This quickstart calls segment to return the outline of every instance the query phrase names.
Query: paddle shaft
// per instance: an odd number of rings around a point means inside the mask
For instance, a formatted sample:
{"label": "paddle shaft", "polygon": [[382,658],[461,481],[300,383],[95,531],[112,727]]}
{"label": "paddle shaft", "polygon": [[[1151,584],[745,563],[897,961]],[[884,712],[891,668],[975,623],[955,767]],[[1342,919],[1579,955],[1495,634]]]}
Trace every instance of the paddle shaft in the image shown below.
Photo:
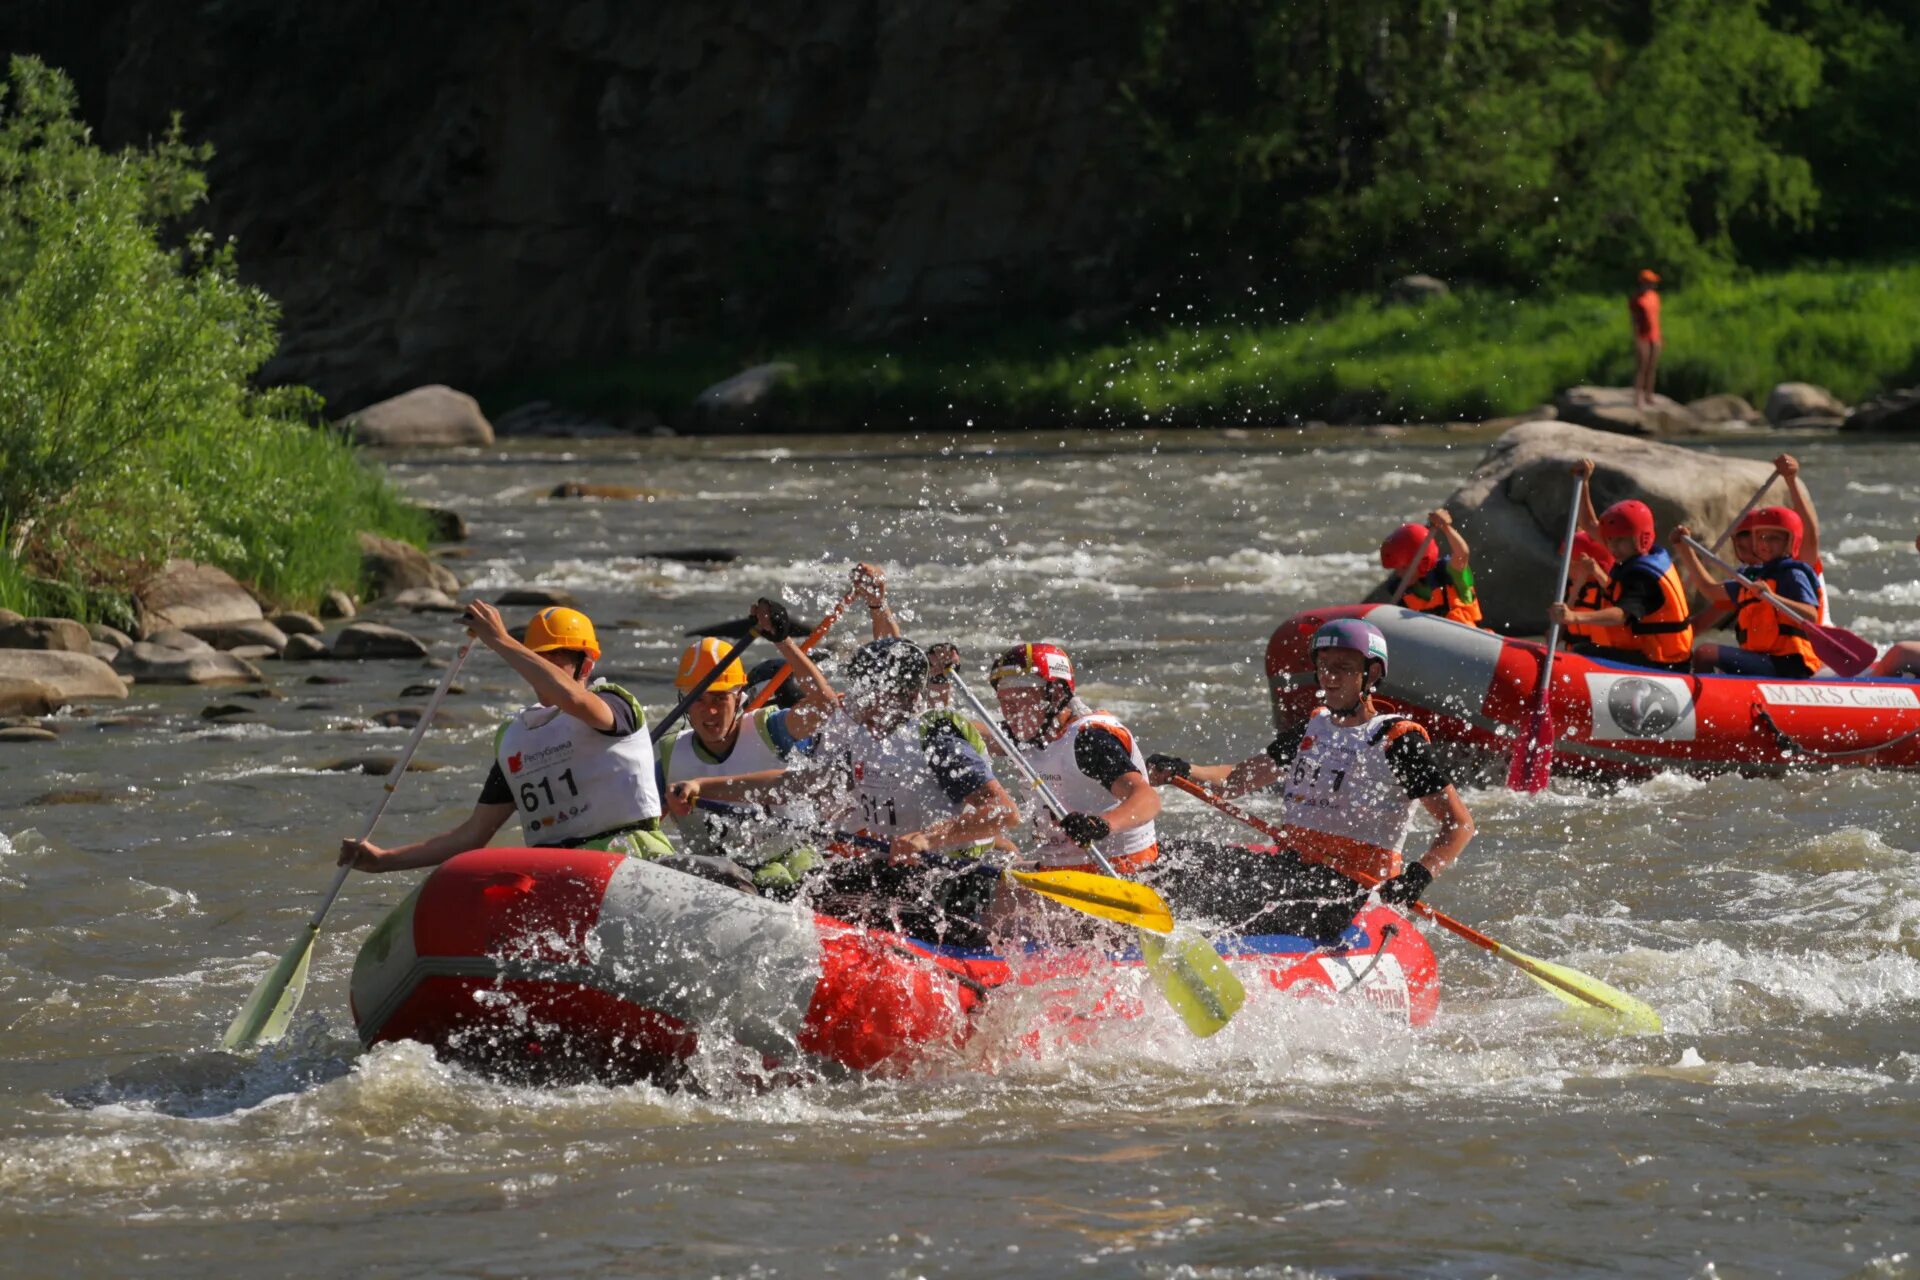
{"label": "paddle shaft", "polygon": [[1721,532],[1711,545],[1711,554],[1719,551],[1734,533],[1743,519],[1757,506],[1779,477],[1779,472],[1775,471],[1757,488],[1745,505]]}
{"label": "paddle shaft", "polygon": [[[1568,515],[1556,588],[1553,597],[1554,602],[1563,601],[1569,579],[1574,540],[1585,494],[1586,480],[1584,476],[1577,476],[1575,491]],[[1558,622],[1551,622],[1539,682],[1536,715],[1545,712],[1549,702],[1551,673],[1562,628]]]}
{"label": "paddle shaft", "polygon": [[650,732],[650,740],[656,745],[669,729],[688,709],[720,676],[754,640],[754,634],[749,630],[749,634],[737,641],[717,663],[680,700]]}
{"label": "paddle shaft", "polygon": [[[1057,822],[1063,820],[1068,811],[1045,781],[1011,741],[957,672],[953,671],[949,676],[951,683],[962,695],[1003,752],[1016,766],[1034,788]],[[1104,853],[1094,844],[1087,844],[1085,848],[1102,872],[1108,876],[1118,878],[1118,874]]]}
{"label": "paddle shaft", "polygon": [[[1763,592],[1763,598],[1794,625],[1806,632],[1810,642],[1821,652],[1817,655],[1838,671],[1843,664],[1858,662],[1860,655],[1848,652],[1849,646],[1836,635],[1840,630],[1803,617],[1770,591]],[[1690,537],[1683,537],[1683,541],[1735,581],[1752,590],[1761,590],[1756,584],[1697,540]],[[1870,652],[1865,661],[1871,662]]]}
{"label": "paddle shaft", "polygon": [[[802,642],[800,646],[803,652],[810,652],[838,622],[855,597],[855,591],[849,589]],[[753,712],[766,704],[793,673],[792,663],[785,663],[771,680],[753,695],[744,708],[744,712]]]}
{"label": "paddle shaft", "polygon": [[1424,539],[1400,579],[1387,604],[1398,605],[1406,594],[1417,574],[1419,566],[1429,546],[1435,543],[1435,533],[1429,528]]}

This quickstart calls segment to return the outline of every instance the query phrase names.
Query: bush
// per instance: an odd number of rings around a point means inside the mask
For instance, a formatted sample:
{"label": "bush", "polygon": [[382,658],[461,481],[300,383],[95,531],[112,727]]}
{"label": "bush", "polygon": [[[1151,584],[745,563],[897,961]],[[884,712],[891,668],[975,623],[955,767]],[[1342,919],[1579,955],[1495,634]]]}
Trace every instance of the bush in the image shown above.
{"label": "bush", "polygon": [[14,58],[0,103],[0,375],[0,518],[16,582],[39,578],[76,587],[132,588],[176,555],[218,564],[275,601],[308,602],[330,585],[358,585],[357,528],[371,528],[423,542],[427,525],[337,437],[314,429],[320,399],[305,388],[256,389],[251,380],[277,345],[275,304],[264,294],[238,282],[233,249],[194,232],[170,247],[161,237],[167,223],[193,207],[205,189],[196,166],[206,155],[181,144],[178,127],[153,148],[111,155],[92,147],[75,117],[74,93],[65,78],[29,59]]}

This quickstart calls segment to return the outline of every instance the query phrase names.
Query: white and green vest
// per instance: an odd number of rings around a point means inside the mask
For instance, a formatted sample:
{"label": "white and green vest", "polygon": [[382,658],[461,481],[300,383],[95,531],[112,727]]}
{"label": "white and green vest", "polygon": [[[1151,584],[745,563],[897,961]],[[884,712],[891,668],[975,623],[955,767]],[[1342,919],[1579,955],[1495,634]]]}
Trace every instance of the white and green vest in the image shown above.
{"label": "white and green vest", "polygon": [[538,705],[523,710],[501,727],[496,737],[496,758],[516,804],[527,843],[538,847],[586,840],[660,818],[661,806],[656,784],[654,754],[642,708],[628,690],[604,681],[596,681],[590,691],[614,693],[634,707],[638,728],[624,737],[610,737],[556,708]]}

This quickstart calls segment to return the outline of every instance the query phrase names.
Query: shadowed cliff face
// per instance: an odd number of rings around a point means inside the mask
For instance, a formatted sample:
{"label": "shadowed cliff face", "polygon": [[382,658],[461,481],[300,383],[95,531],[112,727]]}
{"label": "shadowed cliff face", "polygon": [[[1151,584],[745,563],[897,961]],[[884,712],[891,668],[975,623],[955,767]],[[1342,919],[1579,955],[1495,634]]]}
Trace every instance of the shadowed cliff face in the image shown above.
{"label": "shadowed cliff face", "polygon": [[0,13],[0,48],[38,54],[74,75],[100,140],[113,145],[154,136],[179,109],[191,139],[213,142],[211,227],[239,238],[243,270],[283,304],[285,345],[269,376],[312,383],[341,410],[426,380],[478,385],[518,372],[713,338],[737,344],[766,331],[878,335],[918,323],[1053,312],[1113,297],[1121,274],[1112,258],[1087,257],[1085,246],[1117,244],[1131,216],[1100,28],[1018,0],[931,0],[902,7],[854,0],[642,5],[590,0],[572,4],[238,0],[16,0]]}

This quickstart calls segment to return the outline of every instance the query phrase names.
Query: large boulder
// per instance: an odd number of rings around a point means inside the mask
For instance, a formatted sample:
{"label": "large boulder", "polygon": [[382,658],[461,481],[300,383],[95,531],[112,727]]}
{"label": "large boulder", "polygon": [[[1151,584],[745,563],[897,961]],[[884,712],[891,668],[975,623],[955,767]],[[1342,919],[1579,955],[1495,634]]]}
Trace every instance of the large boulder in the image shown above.
{"label": "large boulder", "polygon": [[413,447],[490,446],[494,443],[494,431],[473,397],[441,384],[429,384],[366,407],[348,416],[341,424],[355,441],[363,445]]}
{"label": "large boulder", "polygon": [[330,655],[338,660],[425,658],[430,653],[425,643],[411,635],[391,626],[367,621],[356,621],[343,628],[334,638]]}
{"label": "large boulder", "polygon": [[143,684],[198,685],[260,682],[264,677],[252,663],[231,653],[213,651],[189,652],[145,642],[139,642],[119,652],[114,661],[113,670]]}
{"label": "large boulder", "polygon": [[1829,391],[1816,385],[1802,382],[1783,382],[1773,387],[1766,399],[1764,413],[1768,422],[1780,426],[1806,419],[1827,420],[1836,424],[1847,416],[1847,407]]}
{"label": "large boulder", "polygon": [[451,596],[460,590],[459,580],[452,572],[409,544],[366,531],[358,533],[364,571],[376,595],[392,595],[413,587],[430,587]]}
{"label": "large boulder", "polygon": [[1591,456],[1597,465],[1591,488],[1597,511],[1625,498],[1640,498],[1652,507],[1662,540],[1677,523],[1688,523],[1710,539],[1731,521],[1773,470],[1766,462],[1716,455],[1552,421],[1517,426],[1494,441],[1468,480],[1445,503],[1471,548],[1471,560],[1487,626],[1497,630],[1537,634],[1545,629],[1544,609],[1552,597],[1559,566],[1558,549],[1576,484],[1568,468],[1578,459]]}
{"label": "large boulder", "polygon": [[1598,430],[1634,436],[1651,437],[1688,434],[1700,431],[1706,423],[1686,407],[1663,395],[1653,395],[1645,407],[1636,407],[1632,389],[1589,386],[1576,386],[1562,391],[1554,402],[1557,418],[1562,421]]}
{"label": "large boulder", "polygon": [[787,362],[772,362],[751,367],[706,388],[695,397],[692,407],[697,418],[711,426],[747,425],[758,421],[781,387],[787,384],[797,372],[797,366]]}
{"label": "large boulder", "polygon": [[0,677],[0,716],[21,716],[38,717],[52,714],[68,701],[57,688],[40,680]]}
{"label": "large boulder", "polygon": [[137,592],[141,636],[167,628],[187,629],[253,621],[264,617],[258,603],[234,578],[218,568],[185,560],[170,560],[161,572]]}
{"label": "large boulder", "polygon": [[78,622],[61,618],[29,617],[0,627],[0,648],[90,653],[93,640],[86,626]]}
{"label": "large boulder", "polygon": [[104,698],[126,698],[126,684],[107,663],[89,653],[38,650],[0,650],[0,680],[35,682],[50,688],[64,700],[84,700]]}
{"label": "large boulder", "polygon": [[1920,432],[1920,386],[1889,392],[1855,407],[1845,420],[1844,429],[1851,431],[1890,432]]}

